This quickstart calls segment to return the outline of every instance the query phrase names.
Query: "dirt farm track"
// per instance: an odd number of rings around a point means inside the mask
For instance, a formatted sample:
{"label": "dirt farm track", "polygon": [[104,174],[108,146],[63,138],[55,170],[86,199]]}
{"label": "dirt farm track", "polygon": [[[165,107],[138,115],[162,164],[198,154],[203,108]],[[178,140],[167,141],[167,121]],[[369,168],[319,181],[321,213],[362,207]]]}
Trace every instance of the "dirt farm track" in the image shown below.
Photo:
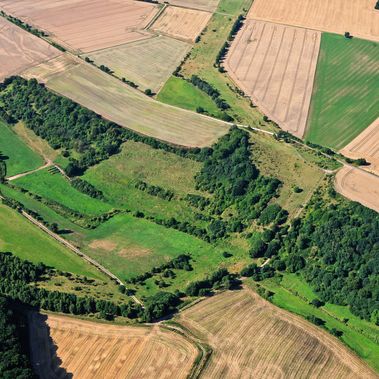
{"label": "dirt farm track", "polygon": [[247,20],[233,43],[226,60],[225,66],[228,73],[240,88],[252,98],[253,102],[261,108],[266,115],[278,124],[282,128],[301,138],[304,134],[309,110],[320,44],[321,32],[299,28],[280,25],[263,21]]}
{"label": "dirt farm track", "polygon": [[86,379],[100,378],[104,379],[145,378],[168,378],[186,378],[198,353],[197,348],[177,333],[167,331],[159,326],[145,327],[119,326],[89,322],[57,315],[42,315],[32,312],[29,317],[32,362],[35,369],[41,379],[71,378]]}
{"label": "dirt farm track", "polygon": [[254,0],[253,5],[247,17],[256,19],[319,30],[341,34],[347,31],[354,36],[375,41],[379,41],[379,12],[374,9],[375,1],[371,0],[264,0]]}

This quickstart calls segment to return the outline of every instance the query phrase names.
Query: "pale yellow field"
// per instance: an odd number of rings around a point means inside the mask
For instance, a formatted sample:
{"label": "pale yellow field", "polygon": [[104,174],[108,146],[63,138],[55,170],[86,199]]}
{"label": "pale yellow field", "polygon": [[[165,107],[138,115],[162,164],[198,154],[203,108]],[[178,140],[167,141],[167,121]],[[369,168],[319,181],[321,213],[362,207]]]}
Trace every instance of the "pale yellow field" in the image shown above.
{"label": "pale yellow field", "polygon": [[41,379],[50,379],[71,377],[81,379],[89,379],[162,378],[186,378],[197,355],[197,348],[178,334],[159,327],[143,327],[121,326],[95,323],[57,315],[42,315],[32,312],[29,317],[31,352],[33,367]]}
{"label": "pale yellow field", "polygon": [[347,198],[353,201],[356,201],[367,207],[379,212],[379,177],[368,172],[356,168],[348,167],[344,167],[337,173],[335,181],[335,187],[337,191]]}
{"label": "pale yellow field", "polygon": [[31,67],[61,54],[62,53],[41,39],[25,31],[2,17],[0,17],[0,81],[9,76],[17,74],[29,67]]}
{"label": "pale yellow field", "polygon": [[170,106],[156,101],[96,68],[80,60],[64,56],[56,60],[36,67],[23,73],[23,77],[30,78],[35,77],[40,81],[46,83],[47,87],[92,110],[107,119],[143,134],[178,145],[190,147],[202,147],[211,145],[229,130],[229,126],[222,121],[214,120],[202,115]]}
{"label": "pale yellow field", "polygon": [[159,9],[151,3],[128,0],[67,0],[63,1],[57,0],[0,0],[0,8],[7,13],[19,18],[39,28],[48,32],[53,40],[71,49],[87,52],[147,37],[143,29],[152,19]]}
{"label": "pale yellow field", "polygon": [[374,9],[375,4],[375,0],[267,0],[254,0],[253,5],[248,15],[248,18],[268,21],[285,24],[341,34],[345,32],[349,32],[354,36],[375,41],[379,41],[379,11]]}
{"label": "pale yellow field", "polygon": [[175,5],[184,7],[197,9],[211,12],[215,11],[217,7],[220,0],[168,0],[167,3]]}
{"label": "pale yellow field", "polygon": [[351,142],[340,151],[343,155],[355,159],[364,158],[371,164],[368,166],[361,166],[366,170],[370,171],[378,175],[379,175],[379,118],[366,129]]}
{"label": "pale yellow field", "polygon": [[125,78],[139,85],[140,89],[145,89],[149,88],[156,92],[161,88],[182,60],[191,47],[191,45],[185,42],[164,36],[157,36],[150,38],[133,42],[116,47],[98,51],[89,55],[98,66],[102,64],[112,69],[119,78]]}
{"label": "pale yellow field", "polygon": [[278,308],[264,300],[248,289],[238,291],[222,293],[199,303],[183,312],[178,318],[179,322],[209,344],[213,350],[210,360],[200,377],[207,378],[226,378],[230,379],[245,378],[273,379],[286,378],[324,378],[343,379],[376,378],[375,374],[358,358],[333,337],[326,332],[307,322],[301,318]]}
{"label": "pale yellow field", "polygon": [[212,15],[212,13],[196,10],[177,7],[169,6],[164,11],[158,18],[151,27],[151,29],[157,32],[188,41],[193,42],[206,26]]}
{"label": "pale yellow field", "polygon": [[225,61],[225,67],[228,73],[236,83],[270,119],[274,121],[283,129],[290,132],[298,137],[302,138],[305,131],[310,104],[320,44],[321,34],[320,32],[255,20],[247,20],[232,45]]}

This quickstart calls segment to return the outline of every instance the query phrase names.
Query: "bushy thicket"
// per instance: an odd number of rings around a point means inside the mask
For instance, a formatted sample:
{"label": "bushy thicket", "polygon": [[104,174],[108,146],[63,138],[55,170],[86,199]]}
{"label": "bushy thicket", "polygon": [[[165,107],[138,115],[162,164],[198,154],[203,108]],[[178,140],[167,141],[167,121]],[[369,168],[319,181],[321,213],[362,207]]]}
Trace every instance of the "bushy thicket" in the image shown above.
{"label": "bushy thicket", "polygon": [[152,196],[155,196],[163,199],[169,201],[171,201],[174,196],[174,192],[170,190],[167,190],[161,187],[149,184],[143,181],[137,181],[137,182],[134,187],[145,192]]}
{"label": "bushy thicket", "polygon": [[102,191],[98,190],[98,189],[88,182],[82,179],[78,178],[73,178],[75,179],[71,180],[71,184],[74,188],[83,193],[93,198],[99,199],[103,199],[104,197]]}

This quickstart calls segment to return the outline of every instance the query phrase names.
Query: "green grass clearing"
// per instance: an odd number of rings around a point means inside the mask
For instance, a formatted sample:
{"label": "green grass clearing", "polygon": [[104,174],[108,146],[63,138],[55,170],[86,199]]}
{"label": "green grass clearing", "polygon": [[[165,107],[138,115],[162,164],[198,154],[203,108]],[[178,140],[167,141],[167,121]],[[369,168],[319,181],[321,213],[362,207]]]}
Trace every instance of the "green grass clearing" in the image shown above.
{"label": "green grass clearing", "polygon": [[0,205],[0,251],[10,251],[19,257],[37,263],[42,262],[47,265],[60,270],[97,279],[103,280],[104,276],[99,271],[88,264],[79,257],[65,248],[56,241],[35,226],[14,210],[4,205]]}
{"label": "green grass clearing", "polygon": [[379,43],[355,38],[347,39],[342,36],[328,33],[323,33],[314,89],[312,99],[306,139],[312,142],[335,149],[340,149],[349,143],[376,119],[379,115]]}
{"label": "green grass clearing", "polygon": [[13,128],[0,120],[0,154],[9,158],[5,160],[7,167],[7,176],[11,176],[28,171],[38,168],[44,164],[43,158],[27,146],[21,139],[12,129]]}
{"label": "green grass clearing", "polygon": [[111,210],[111,206],[99,200],[90,197],[74,189],[70,184],[61,174],[50,172],[50,169],[45,169],[23,177],[14,181],[14,184],[42,197],[59,203],[71,209],[84,214],[93,215],[98,215]]}

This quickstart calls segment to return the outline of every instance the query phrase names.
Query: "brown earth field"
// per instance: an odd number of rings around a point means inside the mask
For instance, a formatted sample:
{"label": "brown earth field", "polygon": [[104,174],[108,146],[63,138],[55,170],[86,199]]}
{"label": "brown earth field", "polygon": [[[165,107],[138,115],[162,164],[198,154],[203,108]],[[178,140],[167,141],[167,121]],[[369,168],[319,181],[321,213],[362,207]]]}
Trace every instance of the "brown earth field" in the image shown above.
{"label": "brown earth field", "polygon": [[231,77],[236,83],[270,119],[274,121],[283,129],[290,132],[298,137],[303,137],[305,131],[310,104],[320,44],[320,32],[255,20],[247,20],[232,45],[225,61],[225,67]]}
{"label": "brown earth field", "polygon": [[371,173],[352,167],[344,167],[336,174],[335,187],[338,192],[350,200],[358,202],[367,207],[379,212],[379,177]]}
{"label": "brown earth field", "polygon": [[339,378],[344,379],[373,378],[377,377],[368,366],[341,344],[337,339],[301,318],[274,306],[260,297],[249,289],[244,289],[239,291],[225,292],[203,301],[189,308],[180,314],[177,321],[211,346],[213,351],[210,360],[202,373],[202,378],[257,378],[261,379],[298,378]]}
{"label": "brown earth field", "polygon": [[375,5],[375,0],[351,0],[347,1],[343,0],[254,0],[253,5],[248,15],[248,18],[269,21],[288,25],[297,26],[340,34],[348,31],[354,36],[370,40],[379,41],[379,11],[374,9]]}
{"label": "brown earth field", "polygon": [[0,0],[0,9],[49,33],[51,38],[58,43],[70,49],[86,52],[117,45],[146,37],[147,33],[142,30],[152,19],[159,9],[151,3],[128,0],[68,0],[64,1],[56,0],[20,0],[16,1],[10,0]]}
{"label": "brown earth field", "polygon": [[61,54],[62,53],[41,39],[23,30],[17,26],[0,17],[0,81],[9,76],[17,74],[29,67],[31,67]]}
{"label": "brown earth field", "polygon": [[29,313],[30,344],[33,367],[40,378],[45,379],[67,378],[71,377],[83,379],[101,378],[105,379],[132,378],[186,378],[198,354],[197,347],[175,332],[168,331],[158,326],[146,327],[120,326],[90,322],[57,315],[44,315],[36,313]]}
{"label": "brown earth field", "polygon": [[168,6],[153,24],[151,30],[180,39],[187,41],[194,42],[196,38],[206,26],[212,15],[212,13],[196,10],[172,6]]}
{"label": "brown earth field", "polygon": [[83,106],[120,125],[134,130],[139,133],[178,145],[189,147],[199,147],[210,146],[229,130],[229,124],[192,112],[173,107],[156,101],[107,74],[97,68],[78,59],[65,55],[57,59],[38,66],[23,73],[24,78],[35,78],[52,90],[75,101]]}
{"label": "brown earth field", "polygon": [[197,9],[211,12],[215,11],[217,7],[220,0],[169,0],[168,3],[170,4],[184,7]]}
{"label": "brown earth field", "polygon": [[145,89],[149,88],[155,92],[158,92],[180,63],[192,45],[182,41],[164,36],[153,36],[155,37],[129,43],[115,47],[97,51],[89,56],[98,66],[103,64],[111,69],[120,78],[125,78],[137,84],[141,89]]}
{"label": "brown earth field", "polygon": [[344,155],[350,158],[355,159],[364,158],[371,164],[368,166],[364,166],[360,167],[379,175],[379,118],[366,129],[351,142],[340,151]]}

